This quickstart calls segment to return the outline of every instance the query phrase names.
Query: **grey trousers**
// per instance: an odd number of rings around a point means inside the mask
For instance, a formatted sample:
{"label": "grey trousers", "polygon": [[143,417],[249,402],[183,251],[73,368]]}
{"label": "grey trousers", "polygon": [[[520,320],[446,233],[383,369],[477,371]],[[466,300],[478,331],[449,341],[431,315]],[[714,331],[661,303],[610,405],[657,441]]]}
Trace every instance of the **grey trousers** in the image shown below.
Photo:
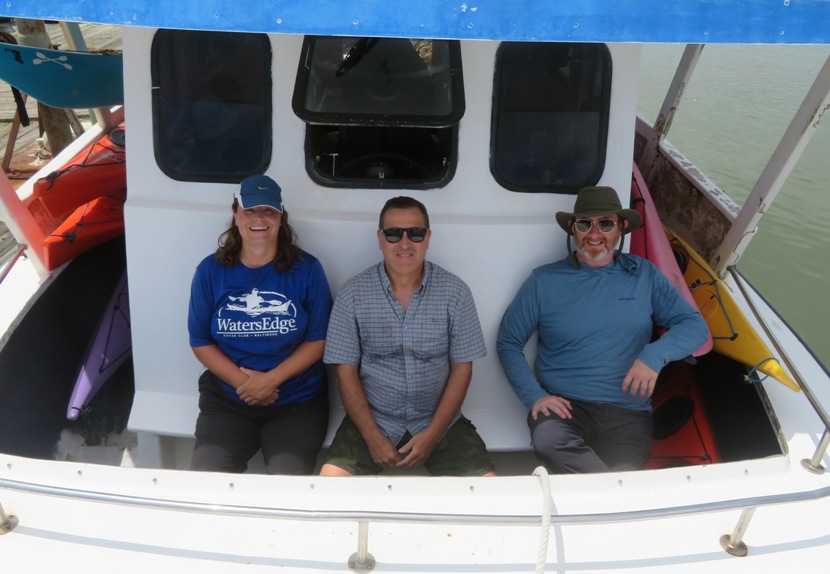
{"label": "grey trousers", "polygon": [[527,420],[536,457],[543,463],[549,472],[557,474],[568,473],[585,473],[641,469],[648,456],[653,425],[650,411],[637,411],[606,404],[600,404],[570,399],[573,419],[563,419],[555,414],[549,416],[539,415],[535,421],[529,412]]}

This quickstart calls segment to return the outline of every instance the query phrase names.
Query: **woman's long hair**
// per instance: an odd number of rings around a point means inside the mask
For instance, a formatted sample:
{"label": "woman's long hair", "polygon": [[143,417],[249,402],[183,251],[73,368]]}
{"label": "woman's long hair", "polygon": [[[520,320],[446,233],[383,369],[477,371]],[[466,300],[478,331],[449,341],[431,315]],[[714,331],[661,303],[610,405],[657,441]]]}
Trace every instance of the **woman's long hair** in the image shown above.
{"label": "woman's long hair", "polygon": [[[275,269],[281,272],[291,271],[295,262],[301,258],[301,251],[297,244],[298,240],[297,235],[288,222],[288,213],[285,209],[281,215],[281,221],[277,239],[277,252],[273,262]],[[219,237],[218,242],[219,246],[216,252],[216,258],[229,268],[239,264],[243,244],[241,235],[233,217],[229,226]],[[239,206],[238,202],[235,198],[231,208],[235,214]]]}

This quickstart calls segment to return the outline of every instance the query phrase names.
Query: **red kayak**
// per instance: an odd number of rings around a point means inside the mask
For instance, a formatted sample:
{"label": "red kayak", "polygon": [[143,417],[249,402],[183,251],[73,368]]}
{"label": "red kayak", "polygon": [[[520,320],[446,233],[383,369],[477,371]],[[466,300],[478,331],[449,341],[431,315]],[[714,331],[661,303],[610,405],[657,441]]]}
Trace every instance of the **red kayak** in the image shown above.
{"label": "red kayak", "polygon": [[35,182],[32,197],[27,207],[44,233],[43,248],[43,261],[46,268],[52,270],[92,247],[124,233],[123,209],[126,198],[125,130],[123,124],[83,150],[62,168]]}

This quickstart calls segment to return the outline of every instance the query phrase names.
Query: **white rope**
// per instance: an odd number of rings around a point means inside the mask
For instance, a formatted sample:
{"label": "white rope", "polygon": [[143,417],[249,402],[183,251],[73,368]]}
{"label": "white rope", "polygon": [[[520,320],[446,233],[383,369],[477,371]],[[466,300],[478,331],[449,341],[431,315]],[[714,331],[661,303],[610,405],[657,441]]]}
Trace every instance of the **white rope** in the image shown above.
{"label": "white rope", "polygon": [[536,566],[536,574],[544,574],[547,558],[551,517],[551,495],[549,474],[543,466],[539,466],[533,471],[533,475],[538,476],[543,495],[542,514],[539,549]]}

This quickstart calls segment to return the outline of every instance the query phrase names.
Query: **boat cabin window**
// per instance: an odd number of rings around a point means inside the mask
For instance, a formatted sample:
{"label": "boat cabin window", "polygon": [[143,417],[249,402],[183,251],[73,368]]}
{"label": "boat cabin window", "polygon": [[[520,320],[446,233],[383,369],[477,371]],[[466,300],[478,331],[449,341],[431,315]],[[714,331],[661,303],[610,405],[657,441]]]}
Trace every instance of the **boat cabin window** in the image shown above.
{"label": "boat cabin window", "polygon": [[501,45],[497,53],[491,127],[491,172],[498,182],[507,189],[520,192],[576,193],[581,187],[598,183],[604,169],[611,89],[611,59],[609,49],[602,44],[562,43],[518,43],[506,42]]}
{"label": "boat cabin window", "polygon": [[457,153],[458,123],[465,110],[465,106],[460,47],[458,41],[387,38],[306,37],[299,63],[293,99],[294,113],[306,122],[306,167],[311,177],[320,184],[332,187],[399,188],[430,188],[444,186],[454,174]]}
{"label": "boat cabin window", "polygon": [[170,30],[160,30],[155,35],[152,46],[152,75],[154,150],[157,163],[164,173],[175,180],[237,183],[249,175],[263,172],[271,160],[272,123],[271,44],[266,35],[260,34]]}

